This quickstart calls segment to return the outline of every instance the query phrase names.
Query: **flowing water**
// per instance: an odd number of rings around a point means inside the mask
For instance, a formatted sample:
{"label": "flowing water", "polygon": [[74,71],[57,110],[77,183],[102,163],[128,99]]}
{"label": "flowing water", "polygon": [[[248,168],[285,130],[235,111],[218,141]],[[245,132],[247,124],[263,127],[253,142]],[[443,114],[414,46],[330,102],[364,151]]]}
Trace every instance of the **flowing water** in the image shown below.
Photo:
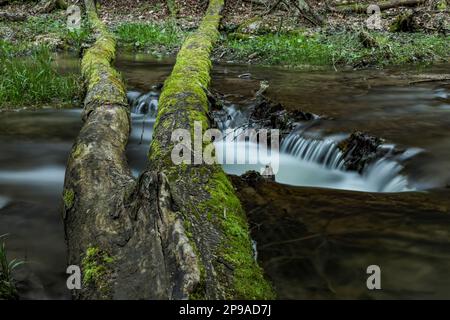
{"label": "flowing water", "polygon": [[[240,174],[250,169],[260,171],[266,163],[272,163],[276,156],[279,160],[279,167],[275,179],[286,184],[375,192],[396,192],[445,186],[449,182],[450,162],[450,108],[448,83],[421,83],[410,86],[404,75],[443,73],[449,66],[439,66],[423,70],[357,71],[319,71],[307,72],[270,68],[230,65],[218,65],[213,70],[213,88],[224,94],[229,117],[220,129],[236,128],[242,125],[246,105],[241,102],[252,97],[259,88],[259,80],[269,80],[269,96],[292,109],[299,109],[321,115],[326,115],[300,131],[293,132],[282,141],[278,152],[274,150],[259,163],[248,165],[223,164],[228,173]],[[65,287],[65,273],[66,259],[63,227],[60,217],[64,170],[70,148],[81,126],[81,109],[68,110],[45,109],[38,111],[1,112],[0,120],[0,234],[9,233],[7,242],[10,256],[27,260],[26,266],[19,276],[22,298],[49,298],[66,299],[71,296]],[[155,60],[146,56],[122,56],[116,64],[124,76],[129,90],[128,97],[131,102],[132,128],[127,155],[135,177],[144,169],[158,104],[159,86],[171,71],[173,60]],[[394,156],[380,159],[365,168],[361,174],[344,170],[343,156],[336,145],[354,130],[364,130],[387,139],[384,149],[394,146],[403,150]],[[256,146],[249,143],[232,143],[220,141],[215,143],[219,154],[232,147],[237,154],[244,154]],[[59,62],[62,72],[73,72],[78,68],[74,58],[62,57]],[[252,77],[238,77],[249,72]]]}

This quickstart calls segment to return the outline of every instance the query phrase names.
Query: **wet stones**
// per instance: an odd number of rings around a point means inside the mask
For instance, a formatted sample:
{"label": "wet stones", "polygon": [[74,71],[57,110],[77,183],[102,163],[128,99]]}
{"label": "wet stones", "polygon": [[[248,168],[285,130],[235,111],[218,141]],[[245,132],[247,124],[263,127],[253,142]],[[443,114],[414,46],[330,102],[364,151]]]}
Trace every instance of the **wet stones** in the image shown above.
{"label": "wet stones", "polygon": [[339,148],[341,149],[344,154],[345,164],[348,170],[353,170],[361,173],[366,165],[381,156],[379,147],[384,141],[383,139],[373,136],[372,136],[367,133],[356,131],[350,135],[350,137],[344,140],[339,144]]}
{"label": "wet stones", "polygon": [[299,122],[312,120],[318,118],[318,116],[311,113],[298,110],[292,111],[287,111],[283,105],[279,103],[275,103],[262,95],[257,97],[252,107],[252,110],[249,121],[258,127],[263,128],[277,129],[280,130],[281,135],[285,135],[292,131],[297,126]]}

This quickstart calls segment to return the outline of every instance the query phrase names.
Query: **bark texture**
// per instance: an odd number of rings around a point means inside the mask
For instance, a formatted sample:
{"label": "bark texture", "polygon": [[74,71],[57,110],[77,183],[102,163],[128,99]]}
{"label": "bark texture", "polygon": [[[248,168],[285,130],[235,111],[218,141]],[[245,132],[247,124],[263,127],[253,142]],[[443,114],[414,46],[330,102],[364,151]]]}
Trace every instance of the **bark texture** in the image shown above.
{"label": "bark texture", "polygon": [[32,10],[34,14],[41,13],[39,14],[45,13],[49,13],[56,9],[61,9],[66,10],[68,7],[68,3],[64,0],[41,0]]}
{"label": "bark texture", "polygon": [[170,77],[166,80],[159,102],[159,107],[149,159],[149,171],[163,172],[168,178],[172,199],[177,209],[177,215],[183,222],[196,253],[201,274],[200,282],[192,297],[212,299],[225,298],[261,299],[274,297],[271,288],[264,278],[262,272],[253,259],[252,249],[245,214],[230,182],[219,165],[209,165],[200,160],[196,165],[194,160],[202,157],[190,142],[192,164],[175,165],[170,157],[174,146],[172,138],[173,129],[185,129],[191,132],[191,137],[195,137],[194,126],[195,121],[202,123],[203,132],[199,133],[200,139],[209,125],[207,89],[210,81],[210,53],[219,35],[217,30],[223,5],[223,0],[212,0],[198,30],[186,40],[177,57],[176,63]]}
{"label": "bark texture", "polygon": [[[393,8],[400,7],[412,7],[420,5],[425,3],[425,0],[394,0],[378,3],[374,3],[379,6],[381,11],[386,10]],[[352,12],[359,13],[367,13],[367,9],[370,4],[350,4],[352,5],[347,5],[336,8],[334,11],[343,12],[348,12],[348,13]]]}
{"label": "bark texture", "polygon": [[210,65],[209,55],[217,33],[223,1],[212,1],[199,30],[187,39],[179,55],[172,74],[166,82],[161,98],[148,169],[135,181],[132,177],[124,154],[130,130],[130,119],[124,86],[119,75],[111,66],[115,53],[114,38],[99,19],[92,0],[85,0],[88,17],[97,35],[97,41],[85,54],[82,61],[82,74],[87,86],[83,118],[85,123],[73,147],[67,167],[64,190],[64,220],[69,253],[69,264],[82,266],[83,288],[75,293],[75,298],[86,299],[177,299],[200,298],[271,298],[272,291],[252,257],[252,250],[244,213],[229,181],[219,166],[174,165],[170,159],[172,130],[179,128],[191,128],[194,120],[200,120],[207,124],[208,105],[205,90],[208,85]]}
{"label": "bark texture", "polygon": [[0,21],[2,20],[18,22],[16,21],[23,21],[27,19],[27,16],[19,13],[12,13],[4,12],[0,12]]}

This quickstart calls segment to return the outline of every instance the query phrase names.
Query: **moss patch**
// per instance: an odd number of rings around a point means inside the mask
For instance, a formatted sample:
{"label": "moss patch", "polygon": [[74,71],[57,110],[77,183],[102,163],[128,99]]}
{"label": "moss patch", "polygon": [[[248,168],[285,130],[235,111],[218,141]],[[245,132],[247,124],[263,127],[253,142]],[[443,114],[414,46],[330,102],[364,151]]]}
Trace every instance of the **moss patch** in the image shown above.
{"label": "moss patch", "polygon": [[65,209],[68,210],[72,208],[74,204],[75,196],[74,192],[72,189],[68,189],[64,191],[63,198]]}
{"label": "moss patch", "polygon": [[114,262],[114,259],[104,251],[103,251],[96,247],[89,247],[86,251],[86,253],[82,261],[83,284],[88,285],[92,285],[98,288],[100,292],[105,292],[107,286],[105,282],[106,275],[107,275],[110,269],[110,265]]}
{"label": "moss patch", "polygon": [[[190,189],[196,180],[198,189],[190,202],[185,200],[184,225],[187,233],[193,243],[192,235],[193,229],[189,222],[205,218],[208,223],[215,227],[220,235],[220,244],[213,248],[213,254],[233,268],[232,277],[219,261],[215,267],[217,279],[224,288],[226,298],[257,299],[268,299],[274,297],[272,290],[253,258],[251,244],[245,215],[230,183],[220,166],[210,166],[174,165],[171,160],[172,145],[166,145],[165,139],[172,130],[182,128],[190,130],[193,138],[194,122],[201,122],[203,131],[207,129],[209,124],[207,114],[209,106],[206,91],[210,83],[210,71],[211,67],[210,54],[214,44],[219,38],[218,27],[220,19],[219,13],[223,4],[223,0],[212,0],[205,16],[198,30],[186,39],[177,57],[176,63],[171,74],[165,83],[159,102],[158,114],[155,125],[154,134],[149,157],[154,166],[165,171],[171,184],[176,189],[179,184],[185,185],[188,180]],[[192,299],[205,299],[206,276],[209,276],[206,266],[199,262],[202,273],[200,284],[191,295]],[[225,219],[223,212],[225,208],[229,213]],[[208,177],[208,181],[199,180]]]}
{"label": "moss patch", "polygon": [[264,278],[262,269],[257,264],[254,259],[246,217],[239,200],[235,194],[233,187],[228,178],[222,170],[218,169],[207,185],[210,198],[199,206],[204,210],[220,221],[224,238],[219,251],[220,256],[224,259],[227,265],[232,266],[234,270],[233,274],[234,284],[233,288],[228,298],[241,299],[272,299],[276,297],[271,286]]}

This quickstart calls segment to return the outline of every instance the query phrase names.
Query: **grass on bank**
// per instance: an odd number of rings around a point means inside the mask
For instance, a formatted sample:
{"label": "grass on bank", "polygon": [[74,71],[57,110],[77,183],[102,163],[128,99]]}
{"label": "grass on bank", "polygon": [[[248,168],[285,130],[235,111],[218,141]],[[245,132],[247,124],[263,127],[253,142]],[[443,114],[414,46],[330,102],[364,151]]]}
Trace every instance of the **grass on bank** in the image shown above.
{"label": "grass on bank", "polygon": [[450,36],[415,33],[386,33],[374,32],[370,33],[378,44],[372,48],[365,47],[361,41],[357,32],[345,32],[332,34],[319,33],[312,35],[305,35],[300,33],[280,34],[268,34],[241,39],[228,38],[222,45],[231,57],[240,60],[244,60],[250,56],[264,64],[278,64],[294,66],[309,65],[323,66],[328,65],[373,66],[382,66],[421,62],[434,62],[448,59],[450,50]]}
{"label": "grass on bank", "polygon": [[56,50],[79,51],[83,43],[89,43],[93,41],[93,36],[90,31],[90,26],[84,18],[81,22],[81,29],[73,30],[68,29],[67,24],[66,17],[58,11],[47,16],[30,16],[27,20],[12,23],[5,21],[0,21],[0,37],[11,42],[15,42],[16,50],[19,54],[27,54],[34,50],[37,45],[44,45],[48,47],[52,50]]}
{"label": "grass on bank", "polygon": [[[251,57],[254,62],[270,65],[306,66],[349,66],[356,67],[397,65],[410,63],[448,61],[450,37],[436,34],[406,33],[369,32],[376,41],[377,45],[371,48],[365,47],[361,40],[357,31],[343,31],[333,33],[321,32],[310,35],[297,32],[275,34],[271,33],[253,36],[244,35],[240,37],[233,34],[223,37],[218,52],[224,52],[223,59],[245,62]],[[159,54],[172,53],[178,49],[188,33],[180,29],[172,19],[165,23],[123,23],[114,29],[120,46],[133,50],[153,52]]]}
{"label": "grass on bank", "polygon": [[66,104],[71,102],[79,96],[81,89],[78,76],[72,75],[61,75],[57,73],[53,64],[52,56],[48,48],[42,47],[36,49],[30,56],[24,57],[15,56],[14,47],[11,43],[0,41],[0,108],[12,108],[26,106],[36,106],[48,103],[55,104]]}
{"label": "grass on bank", "polygon": [[9,261],[7,257],[7,252],[5,243],[3,239],[6,235],[2,235],[0,238],[0,296],[0,300],[5,299],[17,299],[18,296],[16,288],[15,281],[13,275],[14,270],[20,266],[24,264],[24,262],[16,259]]}
{"label": "grass on bank", "polygon": [[136,50],[156,50],[161,51],[161,50],[169,52],[178,49],[181,45],[187,33],[178,26],[175,21],[172,19],[164,23],[124,23],[116,27],[114,31],[118,39],[118,45]]}

